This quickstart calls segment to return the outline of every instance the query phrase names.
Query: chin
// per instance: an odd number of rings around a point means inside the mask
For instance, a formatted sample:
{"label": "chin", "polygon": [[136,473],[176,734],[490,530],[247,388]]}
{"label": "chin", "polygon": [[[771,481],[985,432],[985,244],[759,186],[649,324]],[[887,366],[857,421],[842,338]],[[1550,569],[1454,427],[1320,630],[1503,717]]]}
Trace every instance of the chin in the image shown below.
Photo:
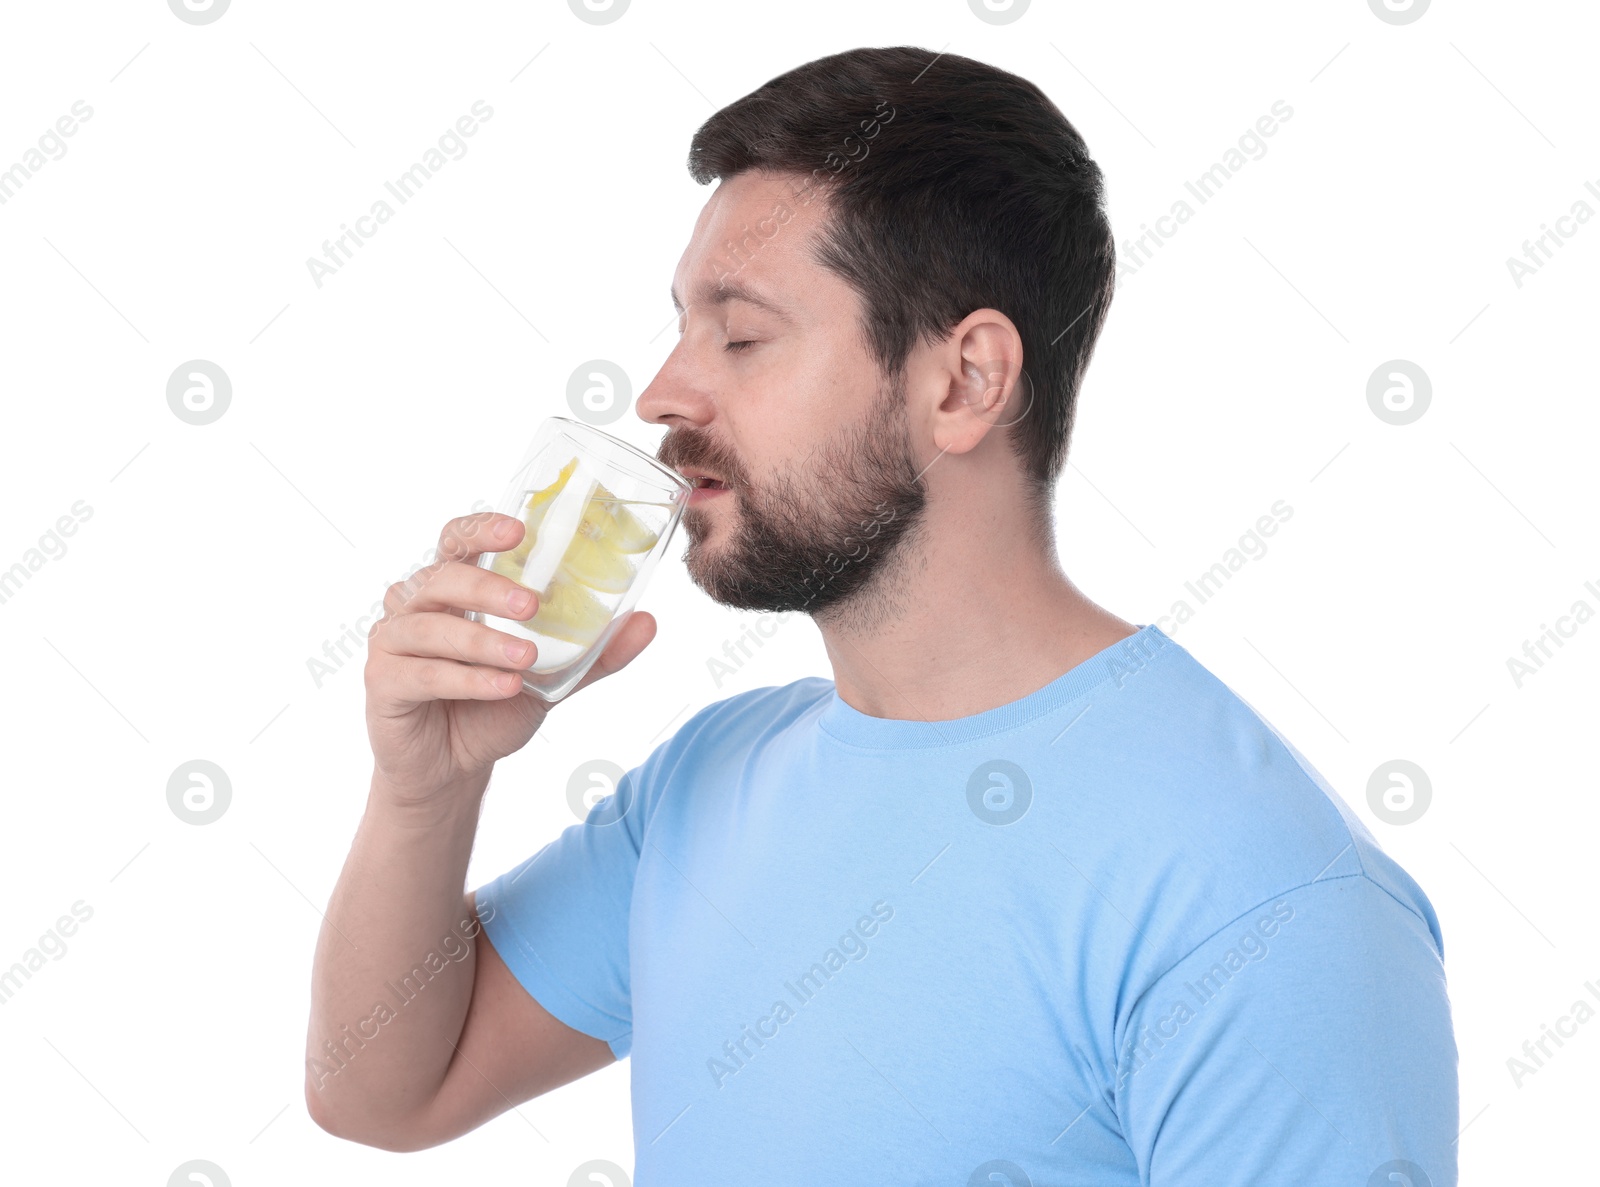
{"label": "chin", "polygon": [[690,539],[684,554],[683,559],[688,574],[694,583],[703,588],[703,580],[705,571],[712,558],[710,543],[703,532],[690,534]]}
{"label": "chin", "polygon": [[681,521],[682,526],[692,546],[698,547],[718,536],[723,529],[719,525],[719,517],[708,513],[704,508],[695,507],[686,509]]}

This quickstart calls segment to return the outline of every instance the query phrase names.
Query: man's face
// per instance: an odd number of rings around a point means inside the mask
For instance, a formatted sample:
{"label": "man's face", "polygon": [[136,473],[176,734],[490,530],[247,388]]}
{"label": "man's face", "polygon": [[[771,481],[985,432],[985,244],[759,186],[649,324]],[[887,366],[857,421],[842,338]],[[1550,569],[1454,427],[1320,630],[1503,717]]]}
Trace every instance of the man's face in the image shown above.
{"label": "man's face", "polygon": [[793,196],[793,180],[748,172],[722,182],[706,203],[673,279],[673,296],[681,305],[680,342],[637,403],[640,417],[669,427],[657,457],[680,472],[710,475],[717,483],[692,495],[682,523],[689,540],[685,560],[692,579],[715,600],[740,609],[817,612],[842,605],[865,588],[921,517],[924,496],[907,429],[904,385],[885,383],[860,337],[860,300],[843,280],[814,262],[808,251],[826,213],[820,196],[805,205]]}

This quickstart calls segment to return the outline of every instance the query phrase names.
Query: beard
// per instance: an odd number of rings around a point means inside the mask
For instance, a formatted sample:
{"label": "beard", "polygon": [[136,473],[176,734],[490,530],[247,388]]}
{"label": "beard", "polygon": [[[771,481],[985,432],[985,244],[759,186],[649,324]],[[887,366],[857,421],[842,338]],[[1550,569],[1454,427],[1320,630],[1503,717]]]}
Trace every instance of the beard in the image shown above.
{"label": "beard", "polygon": [[[891,610],[888,577],[891,559],[919,525],[926,499],[908,437],[904,377],[879,392],[866,418],[816,447],[802,466],[783,468],[752,482],[737,458],[699,430],[675,429],[661,442],[657,459],[674,468],[696,466],[719,475],[730,492],[722,513],[695,505],[686,509],[682,521],[689,541],[683,558],[692,580],[716,602],[736,609],[769,612],[805,612],[820,620],[850,621],[864,628]],[[713,551],[707,544],[717,514],[732,518],[721,549]]]}

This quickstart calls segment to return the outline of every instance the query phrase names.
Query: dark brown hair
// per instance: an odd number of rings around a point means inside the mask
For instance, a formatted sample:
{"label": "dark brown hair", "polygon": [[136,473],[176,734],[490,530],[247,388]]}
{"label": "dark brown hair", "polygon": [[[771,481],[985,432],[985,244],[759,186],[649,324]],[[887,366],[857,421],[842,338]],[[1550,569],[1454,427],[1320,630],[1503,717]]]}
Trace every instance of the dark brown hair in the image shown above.
{"label": "dark brown hair", "polygon": [[818,242],[817,261],[842,277],[859,294],[865,312],[864,341],[886,377],[898,378],[916,341],[941,342],[959,321],[977,308],[994,307],[1012,319],[1022,337],[1025,375],[1001,423],[1018,418],[1009,433],[1046,523],[1050,489],[1065,463],[1077,394],[1113,295],[1116,253],[1103,203],[1103,179],[1081,136],[1044,92],[1023,78],[967,57],[904,47],[860,48],[817,59],[779,76],[713,114],[692,137],[688,172],[700,185],[750,170],[804,174],[798,198],[824,194],[831,216]]}

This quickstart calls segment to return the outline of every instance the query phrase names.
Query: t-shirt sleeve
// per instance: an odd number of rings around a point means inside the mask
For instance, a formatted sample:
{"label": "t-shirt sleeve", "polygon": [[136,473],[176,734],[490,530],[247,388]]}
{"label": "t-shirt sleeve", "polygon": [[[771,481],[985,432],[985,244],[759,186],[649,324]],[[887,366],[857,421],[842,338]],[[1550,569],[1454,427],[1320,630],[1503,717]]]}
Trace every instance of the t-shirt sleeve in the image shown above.
{"label": "t-shirt sleeve", "polygon": [[614,791],[594,804],[583,821],[569,826],[539,852],[478,889],[476,901],[485,934],[513,975],[548,1012],[569,1027],[607,1042],[618,1061],[631,1050],[632,1020],[629,968],[629,916],[634,879],[642,846],[646,808],[641,789],[658,754],[621,776]]}
{"label": "t-shirt sleeve", "polygon": [[1365,875],[1357,874],[1306,883],[1240,916],[1200,944],[1154,982],[1118,1022],[1115,1107],[1144,1182],[1156,1187],[1203,1183],[1210,1187],[1297,1185],[1455,1187],[1457,1180],[1458,1093],[1457,1056],[1440,950],[1426,921]]}

